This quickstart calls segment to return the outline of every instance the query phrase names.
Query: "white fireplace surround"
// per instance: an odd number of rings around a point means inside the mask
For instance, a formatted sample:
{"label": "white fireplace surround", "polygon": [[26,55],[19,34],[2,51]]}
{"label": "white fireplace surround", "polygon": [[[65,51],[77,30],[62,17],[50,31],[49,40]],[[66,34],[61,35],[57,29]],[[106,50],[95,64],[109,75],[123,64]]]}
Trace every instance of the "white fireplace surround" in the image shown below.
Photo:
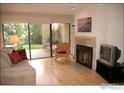
{"label": "white fireplace surround", "polygon": [[[93,55],[92,66],[92,70],[95,70],[96,66],[96,37],[82,36],[76,36],[75,39],[75,47],[76,45],[77,44],[86,46],[93,47]],[[76,48],[75,49],[76,51]],[[76,53],[76,52],[75,51],[75,53]]]}

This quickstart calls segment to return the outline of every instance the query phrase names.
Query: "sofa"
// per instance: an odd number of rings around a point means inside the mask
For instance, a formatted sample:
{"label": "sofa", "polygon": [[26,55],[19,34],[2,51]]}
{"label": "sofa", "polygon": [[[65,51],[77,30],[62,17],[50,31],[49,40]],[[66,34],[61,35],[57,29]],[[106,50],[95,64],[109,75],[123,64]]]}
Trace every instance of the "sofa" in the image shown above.
{"label": "sofa", "polygon": [[[8,52],[6,52],[1,49],[0,52],[0,60],[1,58],[0,63],[0,84],[3,85],[35,85],[36,83],[36,72],[34,68],[29,64],[29,60],[27,59],[23,60],[20,62],[16,64],[13,64],[11,59],[8,54]],[[11,50],[13,49],[8,49]]]}

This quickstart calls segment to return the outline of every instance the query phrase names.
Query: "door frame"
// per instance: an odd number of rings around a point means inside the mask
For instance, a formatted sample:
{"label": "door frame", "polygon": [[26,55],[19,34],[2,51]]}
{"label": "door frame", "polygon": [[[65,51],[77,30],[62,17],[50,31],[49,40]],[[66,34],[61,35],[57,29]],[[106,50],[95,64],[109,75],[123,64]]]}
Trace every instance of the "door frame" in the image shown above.
{"label": "door frame", "polygon": [[[28,31],[28,38],[29,52],[29,59],[31,60],[32,59],[36,59],[49,58],[49,57],[46,57],[34,58],[31,57],[31,44],[30,39],[31,37],[30,32],[31,34],[30,30],[31,31],[30,27],[30,23],[28,22],[27,21]],[[50,25],[50,32],[49,30],[50,34],[50,57],[54,57],[53,56],[53,52],[52,43],[53,45],[52,40],[52,24],[54,23],[48,25]],[[65,24],[69,24],[69,45],[71,41],[71,24],[69,23],[62,23]],[[4,34],[4,24],[6,23],[3,23],[2,26],[2,30],[3,40],[3,44],[5,48]],[[70,52],[70,51],[69,50],[69,52]]]}

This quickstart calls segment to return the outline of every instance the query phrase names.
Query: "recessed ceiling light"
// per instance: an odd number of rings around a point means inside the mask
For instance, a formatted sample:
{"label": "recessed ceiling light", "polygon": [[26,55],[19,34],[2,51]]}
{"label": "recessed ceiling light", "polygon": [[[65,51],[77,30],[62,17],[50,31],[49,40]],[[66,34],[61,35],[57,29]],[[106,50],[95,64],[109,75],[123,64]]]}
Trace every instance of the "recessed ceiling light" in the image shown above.
{"label": "recessed ceiling light", "polygon": [[71,10],[75,10],[75,7],[71,7]]}

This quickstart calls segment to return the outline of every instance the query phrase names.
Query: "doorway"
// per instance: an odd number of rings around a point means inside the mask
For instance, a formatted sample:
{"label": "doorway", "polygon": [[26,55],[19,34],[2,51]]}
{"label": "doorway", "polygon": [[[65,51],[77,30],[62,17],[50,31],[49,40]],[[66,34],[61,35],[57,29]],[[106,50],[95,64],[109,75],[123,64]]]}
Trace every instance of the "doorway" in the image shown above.
{"label": "doorway", "polygon": [[50,44],[49,40],[50,36],[50,25],[48,24],[30,24],[30,26],[29,30],[30,28],[29,32],[30,30],[29,36],[30,40],[29,38],[30,42],[29,41],[30,45],[29,43],[30,47],[30,50],[29,50],[31,54],[31,58],[33,59],[36,58],[40,58],[51,57],[50,52]]}

